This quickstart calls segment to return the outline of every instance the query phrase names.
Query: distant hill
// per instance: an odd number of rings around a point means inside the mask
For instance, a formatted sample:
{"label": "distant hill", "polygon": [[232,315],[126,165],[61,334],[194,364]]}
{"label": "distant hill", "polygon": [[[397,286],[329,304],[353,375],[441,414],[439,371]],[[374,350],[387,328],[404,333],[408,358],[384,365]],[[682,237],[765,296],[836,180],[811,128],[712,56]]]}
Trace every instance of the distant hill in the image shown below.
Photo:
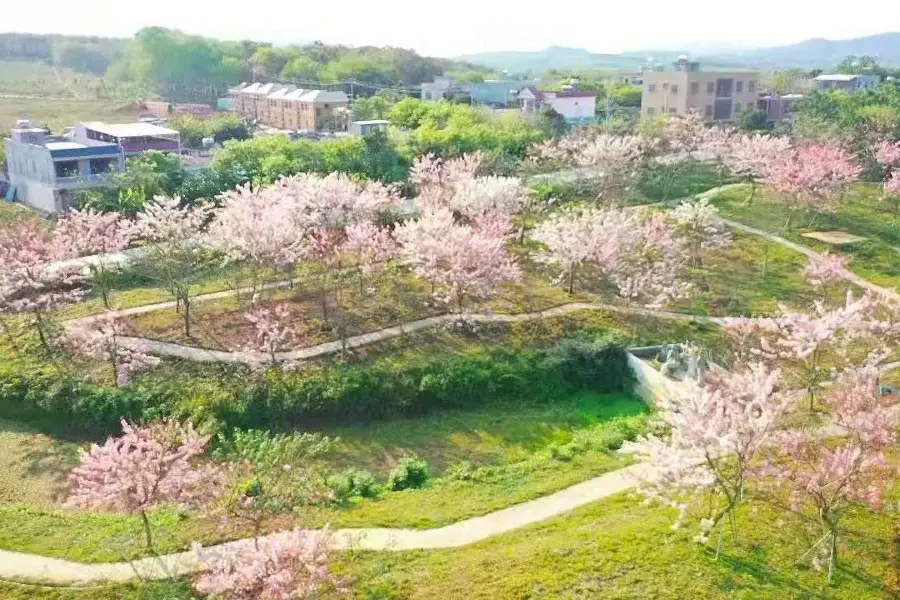
{"label": "distant hill", "polygon": [[693,59],[700,61],[704,68],[830,68],[849,55],[867,55],[875,57],[881,65],[900,65],[900,31],[844,40],[813,39],[789,45],[764,48],[730,48],[726,42],[706,42],[677,49],[632,51],[619,54],[592,53],[584,49],[552,46],[544,50],[531,52],[494,52],[465,55],[456,59],[494,69],[506,69],[513,72],[540,72],[552,69],[635,69],[649,60],[669,65],[680,53],[689,53]]}

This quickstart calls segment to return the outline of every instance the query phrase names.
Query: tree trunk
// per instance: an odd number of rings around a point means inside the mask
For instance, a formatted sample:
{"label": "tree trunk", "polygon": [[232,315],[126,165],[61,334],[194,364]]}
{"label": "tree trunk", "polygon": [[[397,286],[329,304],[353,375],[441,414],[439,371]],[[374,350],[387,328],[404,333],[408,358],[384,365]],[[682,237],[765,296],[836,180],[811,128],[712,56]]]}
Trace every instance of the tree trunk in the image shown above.
{"label": "tree trunk", "polygon": [[833,578],[833,574],[834,570],[837,565],[837,554],[838,550],[837,545],[837,536],[836,525],[830,524],[831,532],[831,541],[828,572],[828,581],[831,582]]}
{"label": "tree trunk", "polygon": [[575,267],[575,265],[571,266],[569,271],[568,286],[568,292],[570,295],[574,293]]}
{"label": "tree trunk", "polygon": [[40,311],[34,311],[35,319],[35,323],[39,336],[40,341],[44,349],[48,352],[52,351],[44,329],[44,324],[42,316]]}
{"label": "tree trunk", "polygon": [[183,309],[182,315],[184,324],[185,334],[186,338],[191,338],[190,312],[189,297],[188,293],[184,293],[182,297]]}
{"label": "tree trunk", "polygon": [[142,509],[140,512],[141,517],[145,534],[146,548],[152,552],[153,552],[153,541],[150,522],[145,510]]}
{"label": "tree trunk", "polygon": [[12,334],[12,332],[6,319],[0,316],[0,326],[3,330],[6,336],[8,341],[13,349],[17,354],[21,354],[20,350]]}

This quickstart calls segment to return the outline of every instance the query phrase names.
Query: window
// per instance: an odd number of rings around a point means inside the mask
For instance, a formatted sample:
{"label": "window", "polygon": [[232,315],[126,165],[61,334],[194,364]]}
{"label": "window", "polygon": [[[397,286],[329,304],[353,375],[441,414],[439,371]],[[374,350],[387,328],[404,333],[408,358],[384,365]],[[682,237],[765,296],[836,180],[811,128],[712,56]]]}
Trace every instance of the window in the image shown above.
{"label": "window", "polygon": [[89,162],[91,174],[102,174],[111,172],[113,169],[113,159],[91,159]]}
{"label": "window", "polygon": [[669,86],[669,83],[667,82],[663,82],[662,87],[663,91],[668,90]]}
{"label": "window", "polygon": [[655,111],[654,107],[647,107],[646,112],[647,116],[654,116],[655,112]]}
{"label": "window", "polygon": [[705,115],[707,118],[711,118],[713,113],[713,106],[711,105],[706,105],[705,108]]}
{"label": "window", "polygon": [[678,86],[677,84],[673,84],[670,90],[672,94],[677,94],[678,90]]}
{"label": "window", "polygon": [[648,92],[651,93],[655,93],[656,91],[656,85],[654,84],[649,84],[648,87]]}
{"label": "window", "polygon": [[738,81],[736,82],[735,83],[735,92],[738,93],[742,93],[743,91],[743,81]]}
{"label": "window", "polygon": [[729,78],[716,79],[715,93],[717,98],[730,98],[732,95],[734,80]]}
{"label": "window", "polygon": [[752,93],[756,92],[757,81],[749,81],[748,84],[748,92]]}
{"label": "window", "polygon": [[690,87],[690,92],[693,96],[699,93],[699,82],[691,82]]}
{"label": "window", "polygon": [[61,161],[55,163],[56,178],[63,178],[74,177],[78,175],[78,161]]}
{"label": "window", "polygon": [[707,93],[709,94],[713,94],[715,89],[715,83],[711,81],[707,83]]}
{"label": "window", "polygon": [[673,114],[677,114],[677,110],[675,107],[671,107],[670,109],[669,107],[669,113],[675,115]]}
{"label": "window", "polygon": [[735,103],[734,106],[734,115],[736,116],[740,113],[741,109],[741,104],[739,103]]}

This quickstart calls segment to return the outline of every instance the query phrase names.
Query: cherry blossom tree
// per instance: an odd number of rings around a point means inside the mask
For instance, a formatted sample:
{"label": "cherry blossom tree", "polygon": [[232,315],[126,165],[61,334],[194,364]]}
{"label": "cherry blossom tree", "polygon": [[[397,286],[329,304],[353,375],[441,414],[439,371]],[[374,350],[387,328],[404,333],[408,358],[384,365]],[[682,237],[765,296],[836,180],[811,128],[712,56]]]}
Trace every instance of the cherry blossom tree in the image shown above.
{"label": "cherry blossom tree", "polygon": [[890,202],[895,224],[900,214],[900,169],[900,141],[893,142],[888,140],[883,140],[876,143],[872,149],[876,160],[883,169],[883,200]]}
{"label": "cherry blossom tree", "polygon": [[579,131],[557,140],[548,141],[536,148],[532,154],[532,162],[559,167],[578,167],[589,170],[602,181],[600,197],[615,199],[620,196],[626,196],[632,192],[647,160],[656,148],[656,142],[646,137],[631,135],[620,136],[602,133],[593,136]]}
{"label": "cherry blossom tree", "polygon": [[[453,302],[461,315],[469,298],[486,299],[501,283],[517,281],[522,274],[515,259],[506,248],[506,236],[498,234],[497,227],[479,227],[479,221],[471,225],[456,223],[452,213],[447,209],[439,209],[432,211],[427,211],[416,220],[404,224],[396,228],[394,234],[400,245],[399,257],[418,275],[440,287],[435,297],[447,303]],[[496,221],[488,221],[487,224],[496,225]]]}
{"label": "cherry blossom tree", "polygon": [[666,115],[663,130],[663,139],[669,150],[678,153],[690,153],[702,149],[710,128],[699,112],[692,110],[684,115]]}
{"label": "cherry blossom tree", "polygon": [[222,253],[227,263],[238,263],[249,270],[251,281],[251,296],[255,297],[266,273],[280,270],[289,269],[292,279],[294,266],[302,252],[306,233],[305,229],[297,223],[295,208],[290,198],[277,186],[250,188],[249,184],[221,194],[220,199],[222,204],[209,228],[207,242],[212,248]]}
{"label": "cherry blossom tree", "polygon": [[122,251],[130,245],[136,234],[133,224],[118,213],[102,213],[91,210],[82,211],[70,210],[58,223],[53,233],[59,243],[66,249],[66,253],[74,257],[93,256],[93,260],[88,265],[93,285],[101,297],[105,307],[110,308],[110,294],[112,290],[113,278],[119,267],[108,254]]}
{"label": "cherry blossom tree", "polygon": [[69,349],[75,354],[87,359],[107,361],[110,365],[113,378],[117,386],[126,386],[130,381],[132,373],[150,370],[159,364],[159,359],[149,354],[144,341],[128,337],[120,320],[113,312],[109,312],[93,317],[84,324],[71,327],[59,340],[60,345]]}
{"label": "cherry blossom tree", "polygon": [[48,351],[52,350],[51,339],[53,332],[51,315],[53,311],[78,301],[83,297],[85,291],[79,288],[85,277],[76,269],[53,263],[74,257],[69,246],[61,243],[59,238],[53,237],[43,230],[39,223],[30,220],[21,222],[0,232],[0,306],[4,312],[20,314],[29,313],[31,317],[29,323],[37,332],[43,348]]}
{"label": "cherry blossom tree", "polygon": [[682,247],[663,213],[640,211],[638,215],[640,225],[633,244],[623,256],[622,268],[613,280],[617,287],[619,296],[631,302],[641,302],[652,309],[664,306],[668,301],[686,297],[689,293],[691,288],[690,284],[679,279],[684,262]]}
{"label": "cherry blossom tree", "polygon": [[377,182],[359,183],[342,173],[333,173],[325,176],[313,174],[301,174],[280,179],[275,185],[274,191],[279,194],[283,194],[293,215],[293,227],[309,231],[322,228],[341,230],[350,225],[373,220],[382,212],[395,208],[400,203],[397,189]]}
{"label": "cherry blossom tree", "polygon": [[867,295],[855,301],[849,291],[844,305],[829,310],[821,300],[813,304],[813,313],[799,313],[782,306],[780,315],[764,322],[771,334],[761,337],[759,357],[779,362],[783,369],[793,376],[794,383],[805,390],[811,413],[815,408],[816,400],[825,382],[831,378],[831,373],[823,364],[823,359],[831,353],[833,359],[845,355],[844,351],[852,341],[868,336],[869,316],[872,310],[874,299]]}
{"label": "cherry blossom tree", "polygon": [[833,283],[838,283],[847,281],[849,275],[849,271],[847,267],[848,261],[848,257],[838,254],[826,253],[816,257],[810,257],[808,263],[803,272],[805,280],[812,285],[818,287],[823,287]]}
{"label": "cherry blossom tree", "polygon": [[[692,502],[703,495],[709,499],[703,505],[708,512],[700,521],[697,542],[707,543],[715,528],[726,518],[730,521],[733,537],[736,533],[735,508],[742,501],[757,458],[776,432],[780,420],[792,405],[789,397],[775,392],[780,372],[757,363],[742,371],[706,375],[707,379],[696,385],[691,384],[688,392],[680,398],[664,401],[660,407],[660,412],[671,431],[666,437],[648,436],[626,444],[622,450],[645,458],[651,467],[639,490],[649,499],[661,501],[679,510],[679,516],[672,528],[680,527],[687,517]],[[717,554],[721,546],[723,532],[720,528]]]}
{"label": "cherry blossom tree", "polygon": [[682,249],[664,215],[647,211],[610,208],[577,212],[559,213],[539,225],[531,236],[546,247],[532,256],[536,261],[563,268],[555,284],[565,283],[568,290],[573,291],[575,281],[581,274],[603,287],[612,286],[622,298],[632,301],[645,300],[649,305],[658,306],[673,298],[682,297],[687,290],[684,284],[677,280],[682,261]]}
{"label": "cherry blossom tree", "polygon": [[596,209],[581,212],[573,211],[556,213],[536,227],[532,234],[532,238],[545,246],[546,250],[533,254],[534,260],[559,268],[561,272],[555,281],[556,285],[564,283],[569,294],[574,293],[575,285],[585,267],[592,268],[591,278],[607,279],[618,271],[623,261],[623,256],[632,245],[637,227],[636,213],[615,209]]}
{"label": "cherry blossom tree", "polygon": [[397,244],[389,230],[385,228],[380,228],[369,222],[365,222],[349,226],[346,230],[346,239],[341,250],[354,256],[357,268],[357,276],[361,292],[367,278],[371,278],[381,271],[395,255],[398,249]]}
{"label": "cherry blossom tree", "polygon": [[706,197],[698,200],[689,200],[681,203],[669,213],[686,245],[689,253],[691,266],[700,267],[702,263],[701,252],[728,247],[732,242],[732,236],[715,208]]}
{"label": "cherry blossom tree", "polygon": [[291,323],[291,314],[285,305],[280,305],[272,309],[256,308],[246,313],[245,317],[252,327],[253,331],[253,341],[247,350],[267,356],[268,363],[275,366],[279,363],[277,354],[287,348],[293,340],[296,334],[295,330]]}
{"label": "cherry blossom tree", "polygon": [[144,267],[150,275],[161,282],[175,297],[183,319],[185,335],[191,337],[191,321],[190,308],[191,296],[200,278],[209,272],[213,265],[213,258],[207,250],[203,228],[209,219],[211,211],[210,206],[181,207],[179,198],[158,197],[137,215],[136,225],[139,237],[147,242],[143,263]]}
{"label": "cherry blossom tree", "polygon": [[795,149],[771,166],[765,180],[765,184],[786,198],[788,213],[784,229],[789,229],[795,213],[801,210],[812,211],[811,225],[819,213],[829,208],[829,203],[845,190],[846,185],[858,177],[862,169],[853,159],[851,154],[839,147],[827,144],[814,144]]}
{"label": "cherry blossom tree", "polygon": [[[217,549],[206,561],[210,571],[199,576],[194,583],[195,590],[201,594],[214,596],[223,600],[315,600],[333,592],[346,592],[344,581],[329,571],[328,550],[329,535],[327,531],[318,532],[297,529],[258,540],[255,544],[246,541],[230,544],[221,550]],[[193,549],[200,554],[204,553],[198,546]]]}
{"label": "cherry blossom tree", "polygon": [[[883,505],[886,488],[897,477],[897,469],[886,460],[886,451],[896,444],[898,419],[895,411],[890,410],[891,400],[880,393],[878,368],[872,361],[844,372],[833,389],[825,393],[824,400],[842,436],[837,442],[796,430],[787,432],[778,439],[776,457],[768,462],[765,474],[771,477],[775,486],[788,491],[791,510],[800,511],[806,506],[812,507],[821,525],[824,534],[806,555],[814,554],[813,564],[819,568],[825,560],[830,581],[838,559],[838,544],[841,518],[852,501],[877,509]],[[823,555],[815,554],[820,547],[825,550]]]}
{"label": "cherry blossom tree", "polygon": [[148,511],[163,504],[173,503],[191,507],[201,506],[215,497],[219,489],[219,473],[214,467],[200,463],[199,459],[205,450],[209,438],[197,432],[190,423],[183,425],[174,421],[164,421],[145,426],[134,425],[122,420],[122,436],[109,438],[102,446],[94,445],[87,451],[82,451],[79,465],[70,474],[71,493],[66,504],[71,508],[98,510],[140,515],[142,520],[147,548],[153,549],[153,540]]}
{"label": "cherry blossom tree", "polygon": [[729,137],[727,146],[719,157],[724,168],[734,176],[750,185],[750,193],[745,202],[751,204],[757,192],[759,182],[765,180],[769,175],[773,167],[791,153],[790,139],[783,137],[778,137],[765,134],[741,135],[734,135]]}

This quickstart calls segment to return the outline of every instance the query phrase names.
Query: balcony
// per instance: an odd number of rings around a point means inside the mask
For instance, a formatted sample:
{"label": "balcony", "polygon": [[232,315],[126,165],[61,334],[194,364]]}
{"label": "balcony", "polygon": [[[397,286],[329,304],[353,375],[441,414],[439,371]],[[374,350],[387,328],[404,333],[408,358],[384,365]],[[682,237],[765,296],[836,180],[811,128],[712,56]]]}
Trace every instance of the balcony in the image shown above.
{"label": "balcony", "polygon": [[144,152],[148,150],[153,150],[165,152],[173,152],[177,153],[179,150],[179,141],[176,139],[153,138],[144,140],[136,139],[123,139],[120,143],[123,152],[126,156]]}
{"label": "balcony", "polygon": [[113,173],[101,173],[83,176],[79,175],[63,177],[56,177],[53,183],[57,189],[84,189],[104,186],[108,185],[110,177]]}

